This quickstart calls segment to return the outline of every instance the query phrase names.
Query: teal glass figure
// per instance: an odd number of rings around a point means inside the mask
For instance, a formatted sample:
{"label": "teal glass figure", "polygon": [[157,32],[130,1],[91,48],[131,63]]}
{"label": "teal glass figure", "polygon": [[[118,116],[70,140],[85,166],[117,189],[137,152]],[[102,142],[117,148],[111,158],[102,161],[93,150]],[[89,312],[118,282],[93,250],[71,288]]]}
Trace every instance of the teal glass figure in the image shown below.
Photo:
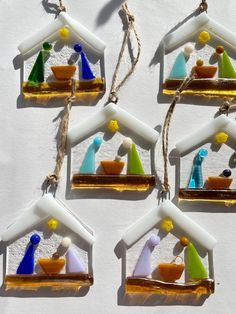
{"label": "teal glass figure", "polygon": [[32,69],[28,78],[29,85],[38,86],[39,84],[44,82],[44,69],[45,57],[50,50],[52,49],[52,45],[50,43],[47,42],[43,43],[43,48],[39,53]]}
{"label": "teal glass figure", "polygon": [[85,80],[94,80],[95,78],[95,76],[90,66],[89,62],[85,53],[84,53],[81,45],[77,43],[77,44],[74,45],[74,48],[75,52],[79,53],[81,57],[82,77]]}
{"label": "teal glass figure", "polygon": [[183,78],[187,77],[187,72],[186,61],[184,52],[180,52],[176,59],[170,74],[169,79],[185,79]]}
{"label": "teal glass figure", "polygon": [[203,188],[204,182],[203,183],[202,168],[202,163],[204,159],[208,154],[208,151],[205,149],[200,149],[198,153],[195,157],[193,163],[192,170],[188,186],[189,189],[202,188]]}
{"label": "teal glass figure", "polygon": [[99,137],[95,137],[92,144],[89,147],[85,155],[84,159],[80,168],[80,174],[94,174],[96,169],[95,170],[96,165],[95,160],[95,155],[97,151],[100,147],[102,143],[102,139]]}
{"label": "teal glass figure", "polygon": [[34,270],[34,256],[35,250],[41,239],[39,235],[37,234],[33,234],[30,239],[30,243],[22,260],[19,265],[17,270],[17,274],[33,274]]}

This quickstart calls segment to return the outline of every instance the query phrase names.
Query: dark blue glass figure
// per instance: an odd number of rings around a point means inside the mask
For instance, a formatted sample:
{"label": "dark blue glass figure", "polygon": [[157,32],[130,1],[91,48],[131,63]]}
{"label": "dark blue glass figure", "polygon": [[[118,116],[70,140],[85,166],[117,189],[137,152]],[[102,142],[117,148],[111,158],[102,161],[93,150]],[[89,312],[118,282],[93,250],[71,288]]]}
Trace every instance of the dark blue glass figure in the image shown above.
{"label": "dark blue glass figure", "polygon": [[34,270],[34,254],[36,247],[39,243],[41,239],[39,235],[37,234],[33,234],[30,239],[30,243],[28,248],[22,260],[19,265],[17,270],[17,274],[33,274]]}
{"label": "dark blue glass figure", "polygon": [[203,188],[204,182],[203,183],[202,168],[202,163],[204,159],[208,154],[208,151],[205,149],[200,149],[198,153],[195,157],[193,163],[192,170],[188,186],[189,189],[202,188]]}
{"label": "dark blue glass figure", "polygon": [[81,58],[82,70],[82,78],[85,80],[94,80],[95,78],[95,77],[94,73],[93,73],[86,55],[83,51],[81,45],[77,43],[77,44],[74,45],[74,48],[75,52],[80,53]]}

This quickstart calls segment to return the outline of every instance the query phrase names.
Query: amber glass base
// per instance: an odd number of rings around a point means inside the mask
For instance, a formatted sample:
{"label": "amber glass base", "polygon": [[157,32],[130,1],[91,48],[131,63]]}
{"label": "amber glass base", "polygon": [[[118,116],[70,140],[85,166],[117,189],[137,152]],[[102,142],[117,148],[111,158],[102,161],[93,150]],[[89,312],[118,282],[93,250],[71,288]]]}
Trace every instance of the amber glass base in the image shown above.
{"label": "amber glass base", "polygon": [[193,201],[200,201],[219,202],[223,202],[232,203],[232,204],[236,203],[236,190],[234,189],[217,190],[203,189],[185,189],[181,188],[179,191],[179,198],[180,200]]}
{"label": "amber glass base", "polygon": [[214,280],[210,279],[205,279],[194,282],[180,283],[167,283],[162,281],[149,279],[147,278],[128,277],[126,280],[126,293],[129,294],[141,293],[152,294],[170,295],[185,294],[196,294],[200,295],[205,294],[210,294],[214,293]]}
{"label": "amber glass base", "polygon": [[72,189],[111,189],[115,190],[120,191],[130,190],[145,191],[149,189],[155,185],[155,176],[151,175],[91,175],[75,174],[72,179]]}
{"label": "amber glass base", "polygon": [[[196,94],[208,96],[216,96],[220,95],[231,96],[236,96],[236,80],[224,79],[217,79],[213,80],[205,79],[194,79],[188,86],[183,92],[182,90],[182,94]],[[177,80],[167,79],[164,84],[163,89],[163,93],[169,95],[175,94],[176,91],[180,86],[183,82],[183,80]]]}
{"label": "amber glass base", "polygon": [[[66,81],[45,82],[38,85],[40,86],[33,86],[27,82],[23,82],[23,94],[26,99],[37,98],[41,99],[46,99],[56,97],[60,98],[67,97],[71,95],[71,81],[70,80]],[[97,78],[90,81],[82,81],[76,80],[76,95],[77,99],[82,99],[80,98],[89,94],[90,96],[95,98],[101,93],[105,91],[105,80],[102,78]]]}
{"label": "amber glass base", "polygon": [[36,290],[41,287],[50,287],[54,290],[65,289],[74,289],[78,290],[82,287],[90,286],[93,285],[93,277],[87,274],[78,274],[68,274],[46,275],[45,274],[39,275],[6,275],[4,283],[6,290],[13,289],[32,290]]}

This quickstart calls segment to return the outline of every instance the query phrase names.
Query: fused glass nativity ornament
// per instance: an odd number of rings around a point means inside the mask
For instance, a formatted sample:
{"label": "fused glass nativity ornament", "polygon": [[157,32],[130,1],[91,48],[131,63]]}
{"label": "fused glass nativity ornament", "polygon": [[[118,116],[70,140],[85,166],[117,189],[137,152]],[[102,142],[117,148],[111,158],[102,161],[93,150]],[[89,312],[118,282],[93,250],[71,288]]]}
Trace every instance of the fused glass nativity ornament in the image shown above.
{"label": "fused glass nativity ornament", "polygon": [[105,43],[94,34],[78,22],[71,17],[65,12],[60,12],[57,18],[38,32],[21,43],[18,47],[23,59],[22,78],[23,76],[22,89],[22,93],[26,99],[33,98],[46,102],[53,97],[67,97],[71,95],[72,85],[71,79],[75,78],[75,95],[78,100],[91,97],[96,98],[105,91],[104,58]]}
{"label": "fused glass nativity ornament", "polygon": [[127,229],[122,238],[126,248],[124,267],[125,267],[126,280],[125,284],[126,294],[135,294],[185,295],[206,295],[214,293],[214,278],[213,255],[213,249],[216,244],[216,240],[205,230],[197,224],[179,209],[170,201],[166,200],[159,206],[150,211],[145,215],[135,222]]}
{"label": "fused glass nativity ornament", "polygon": [[5,252],[4,257],[6,266],[6,272],[4,280],[4,286],[6,290],[30,290],[35,291],[43,287],[48,287],[55,291],[60,290],[78,290],[84,287],[90,287],[93,283],[92,254],[92,249],[95,239],[93,234],[90,228],[78,219],[65,205],[48,193],[25,209],[21,214],[5,231],[2,235],[2,240],[5,245]]}
{"label": "fused glass nativity ornament", "polygon": [[[234,180],[236,161],[235,153],[236,133],[236,122],[225,115],[221,115],[189,134],[175,144],[176,149],[179,153],[181,164],[181,172],[179,196],[179,200],[195,201],[224,202],[230,204],[236,203],[236,193]],[[219,169],[219,163],[224,166]]]}
{"label": "fused glass nativity ornament", "polygon": [[174,94],[186,77],[194,75],[194,78],[182,93],[209,96],[219,95],[232,96],[236,96],[236,60],[235,56],[236,42],[236,36],[233,32],[217,22],[209,16],[205,11],[199,15],[193,17],[173,31],[167,34],[163,39],[161,45],[163,52],[163,66],[161,70],[161,76],[163,79],[163,93],[168,94]]}
{"label": "fused glass nativity ornament", "polygon": [[112,103],[111,103],[92,116],[71,128],[68,133],[67,141],[70,148],[71,167],[70,172],[72,184],[72,189],[112,189],[120,191],[131,190],[146,191],[155,186],[155,168],[153,164],[155,151],[155,146],[159,136],[158,132],[152,128],[131,115],[123,109]]}

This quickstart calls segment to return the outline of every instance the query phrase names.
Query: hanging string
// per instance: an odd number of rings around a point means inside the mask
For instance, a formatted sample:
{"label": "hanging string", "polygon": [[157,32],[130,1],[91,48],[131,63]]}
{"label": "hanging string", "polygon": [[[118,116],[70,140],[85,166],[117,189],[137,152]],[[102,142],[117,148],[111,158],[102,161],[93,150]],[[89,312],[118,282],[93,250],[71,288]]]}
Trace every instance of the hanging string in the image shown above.
{"label": "hanging string", "polygon": [[66,6],[64,4],[63,0],[59,0],[59,4],[58,8],[59,12],[66,12]]}
{"label": "hanging string", "polygon": [[69,118],[72,105],[76,98],[75,96],[76,88],[76,80],[72,77],[71,84],[71,94],[67,99],[60,125],[58,150],[56,160],[56,165],[53,173],[49,174],[46,179],[47,179],[47,185],[52,184],[57,185],[60,179],[60,174],[64,159],[66,150],[66,142],[68,130],[69,122]]}
{"label": "hanging string", "polygon": [[229,111],[235,110],[236,108],[236,104],[232,104],[230,101],[226,100],[225,100],[219,108],[219,113],[222,114],[226,114],[228,117]]}
{"label": "hanging string", "polygon": [[184,91],[192,81],[194,78],[194,73],[191,73],[190,77],[187,77],[176,91],[171,104],[169,108],[165,117],[162,134],[162,150],[164,162],[164,174],[162,188],[162,193],[168,193],[170,192],[170,188],[168,176],[168,156],[169,136],[169,132],[171,120],[176,104],[180,101],[182,91]]}
{"label": "hanging string", "polygon": [[[111,86],[110,93],[108,99],[108,103],[110,102],[117,103],[118,101],[118,97],[117,93],[134,71],[135,67],[139,60],[141,49],[141,44],[140,39],[136,30],[134,23],[135,19],[134,17],[130,12],[127,3],[126,3],[122,5],[122,9],[123,11],[126,16],[128,25],[127,30],[125,31],[123,40],[116,67],[114,73]],[[136,42],[137,40],[138,49],[136,57],[133,59],[131,67],[127,74],[124,77],[120,82],[121,83],[117,83],[118,77],[118,75],[123,57],[124,55],[126,45],[127,46],[129,38],[130,38],[131,31],[133,31],[135,36]]]}
{"label": "hanging string", "polygon": [[200,13],[205,12],[207,13],[208,8],[208,4],[206,0],[202,0],[199,6],[199,9]]}

